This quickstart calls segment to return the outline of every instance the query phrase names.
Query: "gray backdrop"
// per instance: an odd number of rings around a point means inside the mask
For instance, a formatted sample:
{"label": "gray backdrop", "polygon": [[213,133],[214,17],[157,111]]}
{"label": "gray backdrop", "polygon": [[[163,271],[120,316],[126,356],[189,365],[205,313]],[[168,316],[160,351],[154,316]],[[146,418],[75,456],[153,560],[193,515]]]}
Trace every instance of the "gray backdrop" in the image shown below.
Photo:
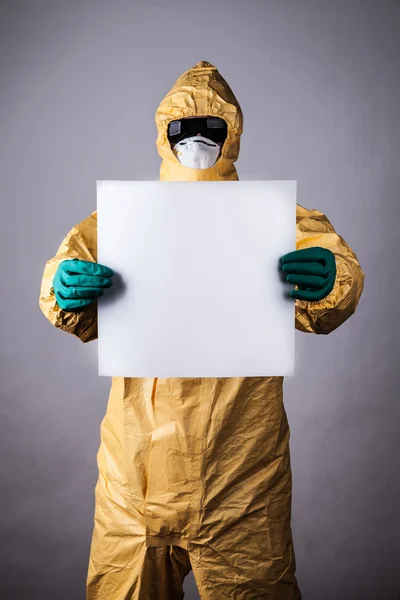
{"label": "gray backdrop", "polygon": [[[366,275],[365,289],[356,315],[328,337],[297,333],[297,375],[285,381],[285,402],[292,430],[293,526],[299,579],[305,600],[397,600],[399,593],[399,499],[398,286],[399,128],[400,3],[395,1],[319,0],[202,0],[82,1],[10,0],[1,2],[0,49],[1,348],[0,599],[83,600],[93,514],[100,423],[105,411],[110,381],[96,375],[96,344],[82,345],[77,339],[51,327],[38,309],[39,287],[44,265],[69,229],[95,209],[95,179],[158,179],[159,158],[156,152],[154,114],[159,102],[180,74],[202,59],[214,63],[232,87],[244,111],[245,125],[238,169],[241,179],[298,179],[299,204],[323,211],[356,252]],[[184,581],[188,599],[198,598],[192,575]]]}

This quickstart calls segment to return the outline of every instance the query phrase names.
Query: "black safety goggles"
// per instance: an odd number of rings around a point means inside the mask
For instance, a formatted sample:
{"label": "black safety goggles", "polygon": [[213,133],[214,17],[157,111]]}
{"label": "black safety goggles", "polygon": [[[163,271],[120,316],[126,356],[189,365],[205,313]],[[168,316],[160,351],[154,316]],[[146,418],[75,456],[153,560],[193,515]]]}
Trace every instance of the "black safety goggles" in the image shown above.
{"label": "black safety goggles", "polygon": [[219,144],[223,144],[227,136],[227,124],[225,120],[217,117],[193,117],[171,121],[168,126],[168,139],[172,144],[176,144],[186,138],[198,135],[199,134]]}

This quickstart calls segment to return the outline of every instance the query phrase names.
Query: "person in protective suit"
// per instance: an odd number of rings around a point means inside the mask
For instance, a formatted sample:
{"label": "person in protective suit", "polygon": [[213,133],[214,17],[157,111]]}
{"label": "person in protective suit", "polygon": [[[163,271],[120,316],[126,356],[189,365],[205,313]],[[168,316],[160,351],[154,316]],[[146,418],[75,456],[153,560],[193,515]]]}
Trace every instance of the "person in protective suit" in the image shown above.
{"label": "person in protective suit", "polygon": [[[283,377],[144,379],[115,377],[112,382],[107,410],[101,426],[101,443],[97,457],[99,473],[95,491],[95,515],[87,581],[87,600],[175,600],[183,598],[183,579],[192,568],[201,600],[293,600],[301,597],[295,574],[296,565],[291,532],[291,473],[289,447],[290,434],[282,396]],[[229,86],[212,64],[202,61],[181,76],[163,100],[156,113],[158,151],[162,159],[160,179],[166,181],[238,180],[234,163],[238,158],[242,121],[242,111]],[[296,287],[291,293],[296,304],[295,323],[297,330],[326,335],[344,323],[356,309],[363,287],[364,276],[356,256],[321,212],[297,206],[297,250],[282,258],[282,271]],[[46,264],[40,295],[40,308],[53,325],[77,336],[84,343],[97,338],[97,299],[112,282],[112,270],[96,263],[96,212],[70,230],[54,258]]]}

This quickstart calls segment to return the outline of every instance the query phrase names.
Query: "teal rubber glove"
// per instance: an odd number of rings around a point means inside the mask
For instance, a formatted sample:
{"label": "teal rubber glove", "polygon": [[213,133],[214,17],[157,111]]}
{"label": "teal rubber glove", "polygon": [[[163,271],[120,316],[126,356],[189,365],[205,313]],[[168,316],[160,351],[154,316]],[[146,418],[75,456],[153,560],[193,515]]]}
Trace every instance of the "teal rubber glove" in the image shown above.
{"label": "teal rubber glove", "polygon": [[105,288],[109,288],[112,284],[113,271],[107,267],[96,263],[75,259],[62,261],[58,267],[53,280],[53,287],[58,305],[62,310],[71,311],[79,310],[92,303],[103,294]]}
{"label": "teal rubber glove", "polygon": [[299,286],[299,288],[291,291],[290,296],[295,299],[310,301],[317,301],[326,297],[332,291],[336,277],[336,263],[334,254],[328,249],[320,247],[313,247],[295,251],[287,254],[281,258],[281,267],[286,275],[286,281],[295,285]]}

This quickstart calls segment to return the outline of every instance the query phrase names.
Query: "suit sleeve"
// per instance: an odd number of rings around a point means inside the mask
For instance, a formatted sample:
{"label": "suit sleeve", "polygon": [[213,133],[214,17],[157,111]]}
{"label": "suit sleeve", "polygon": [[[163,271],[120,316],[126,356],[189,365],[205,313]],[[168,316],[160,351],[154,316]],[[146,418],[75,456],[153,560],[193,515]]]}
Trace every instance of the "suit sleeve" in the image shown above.
{"label": "suit sleeve", "polygon": [[69,259],[79,259],[97,263],[97,214],[96,212],[77,225],[70,231],[62,242],[55,256],[46,263],[42,280],[39,301],[40,309],[52,325],[76,336],[83,342],[88,342],[97,338],[97,301],[79,311],[70,312],[60,309],[55,298],[53,287],[53,279],[59,264],[63,261]]}
{"label": "suit sleeve", "polygon": [[359,301],[364,285],[364,274],[361,268],[356,255],[346,242],[335,231],[332,225],[325,215],[316,210],[308,210],[298,205],[296,220],[296,249],[302,249],[317,246],[327,248],[332,251],[335,256],[337,273],[333,289],[326,297],[319,301],[311,302],[296,300],[296,328],[301,331],[319,334],[327,334],[334,330],[343,323],[354,313]]}

